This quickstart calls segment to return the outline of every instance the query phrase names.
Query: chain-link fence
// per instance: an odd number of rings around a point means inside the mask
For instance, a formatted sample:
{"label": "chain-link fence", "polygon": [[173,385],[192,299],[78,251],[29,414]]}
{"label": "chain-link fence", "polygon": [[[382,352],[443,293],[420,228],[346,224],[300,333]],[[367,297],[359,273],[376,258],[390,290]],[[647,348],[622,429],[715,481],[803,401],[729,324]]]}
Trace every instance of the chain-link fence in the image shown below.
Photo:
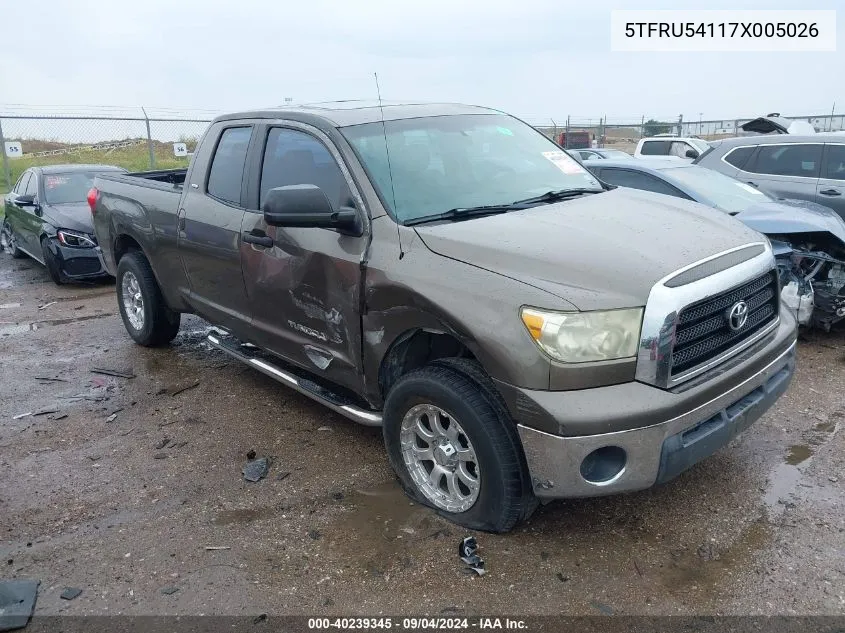
{"label": "chain-link fence", "polygon": [[[598,147],[609,147],[632,153],[641,138],[664,134],[668,134],[712,140],[742,135],[741,126],[756,117],[718,120],[702,120],[686,121],[682,116],[668,117],[642,117],[637,121],[615,119],[566,116],[560,119],[528,119],[533,126],[563,146],[569,148],[585,148],[594,144]],[[836,132],[845,130],[845,115],[837,114],[798,116],[782,117],[790,120],[807,122],[818,132]]]}
{"label": "chain-link fence", "polygon": [[[0,192],[9,191],[22,172],[29,167],[70,163],[101,164],[120,166],[132,171],[186,167],[193,151],[211,119],[199,118],[98,117],[42,115],[30,116],[16,115],[0,115],[0,151],[5,149],[0,177]],[[185,144],[184,152],[173,144]]]}

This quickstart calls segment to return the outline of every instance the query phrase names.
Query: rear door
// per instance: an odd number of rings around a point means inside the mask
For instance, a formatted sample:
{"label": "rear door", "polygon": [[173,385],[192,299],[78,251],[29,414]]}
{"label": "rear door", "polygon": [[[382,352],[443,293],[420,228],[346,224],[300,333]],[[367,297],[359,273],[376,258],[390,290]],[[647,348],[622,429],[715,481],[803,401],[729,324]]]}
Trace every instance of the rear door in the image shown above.
{"label": "rear door", "polygon": [[826,143],[824,151],[821,173],[817,186],[817,202],[832,208],[845,218],[845,143]]}
{"label": "rear door", "polygon": [[250,203],[243,224],[243,236],[271,238],[264,244],[246,242],[241,245],[245,279],[253,317],[253,340],[257,344],[326,379],[353,389],[360,388],[361,340],[361,263],[367,244],[367,230],[362,237],[346,235],[327,228],[277,227],[267,225],[260,210],[270,188],[300,184],[317,185],[323,190],[335,210],[342,206],[357,208],[367,226],[362,202],[340,153],[325,134],[304,124],[270,125],[261,132],[259,164],[252,170]]}
{"label": "rear door", "polygon": [[220,122],[208,131],[206,141],[212,141],[207,149],[205,141],[191,172],[190,183],[186,183],[178,220],[179,228],[178,245],[180,254],[190,285],[190,301],[197,312],[212,323],[226,327],[237,333],[244,335],[251,317],[241,267],[240,242],[241,225],[244,215],[244,191],[243,186],[248,149],[253,135],[254,125],[234,122]]}
{"label": "rear door", "polygon": [[777,198],[786,198],[816,201],[823,147],[823,143],[784,143],[782,144],[761,144],[755,154],[742,169],[738,171],[735,177]]}

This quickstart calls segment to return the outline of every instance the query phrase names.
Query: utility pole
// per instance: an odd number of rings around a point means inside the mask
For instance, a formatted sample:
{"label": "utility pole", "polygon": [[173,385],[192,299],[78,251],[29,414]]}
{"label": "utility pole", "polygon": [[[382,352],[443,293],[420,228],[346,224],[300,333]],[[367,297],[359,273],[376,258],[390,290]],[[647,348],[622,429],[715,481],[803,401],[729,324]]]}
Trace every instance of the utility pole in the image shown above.
{"label": "utility pole", "polygon": [[828,131],[832,131],[833,121],[835,109],[835,102],[834,102],[831,110],[831,114],[829,122]]}
{"label": "utility pole", "polygon": [[699,123],[699,136],[703,135],[702,134],[702,126],[703,112],[700,112]]}

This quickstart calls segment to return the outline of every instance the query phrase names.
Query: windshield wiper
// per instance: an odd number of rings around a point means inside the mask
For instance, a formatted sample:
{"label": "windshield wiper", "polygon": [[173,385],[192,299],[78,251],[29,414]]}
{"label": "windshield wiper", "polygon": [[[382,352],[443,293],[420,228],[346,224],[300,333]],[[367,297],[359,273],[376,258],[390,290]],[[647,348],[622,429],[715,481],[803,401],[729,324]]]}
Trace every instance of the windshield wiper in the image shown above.
{"label": "windshield wiper", "polygon": [[404,225],[409,226],[444,220],[456,220],[473,217],[503,213],[521,207],[510,205],[487,205],[481,206],[462,208],[455,208],[439,213],[412,219],[405,221]]}
{"label": "windshield wiper", "polygon": [[524,205],[530,205],[554,202],[586,194],[602,193],[605,189],[583,188],[572,188],[549,191],[541,195],[513,202],[511,208],[520,208]]}

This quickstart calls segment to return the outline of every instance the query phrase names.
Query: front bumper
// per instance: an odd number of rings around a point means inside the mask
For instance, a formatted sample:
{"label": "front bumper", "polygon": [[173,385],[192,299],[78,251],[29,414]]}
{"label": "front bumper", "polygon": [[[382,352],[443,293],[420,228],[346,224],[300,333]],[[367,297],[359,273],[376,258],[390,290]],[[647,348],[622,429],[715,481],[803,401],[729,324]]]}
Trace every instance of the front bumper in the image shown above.
{"label": "front bumper", "polygon": [[[589,497],[644,489],[671,479],[720,448],[758,419],[790,385],[795,366],[794,322],[788,337],[780,346],[772,340],[757,355],[766,353],[766,362],[740,381],[733,381],[717,395],[702,403],[692,405],[685,411],[656,423],[612,432],[571,436],[556,435],[519,423],[518,427],[532,479],[535,494],[541,498]],[[605,450],[597,454],[609,460],[604,470],[587,467],[584,459],[599,449]],[[620,417],[629,415],[635,403],[616,400],[614,404]],[[609,388],[591,390],[597,395],[596,405],[600,407],[602,393]],[[659,419],[659,407],[653,403],[652,420]],[[635,382],[638,388],[661,391]],[[780,333],[791,326],[782,323]],[[596,477],[602,471],[609,475]],[[717,376],[712,382],[721,382]],[[607,420],[610,427],[615,421]]]}
{"label": "front bumper", "polygon": [[61,245],[57,240],[52,239],[52,246],[63,273],[70,279],[83,279],[103,277],[110,275],[103,260],[102,249],[98,246],[91,248],[74,248]]}

